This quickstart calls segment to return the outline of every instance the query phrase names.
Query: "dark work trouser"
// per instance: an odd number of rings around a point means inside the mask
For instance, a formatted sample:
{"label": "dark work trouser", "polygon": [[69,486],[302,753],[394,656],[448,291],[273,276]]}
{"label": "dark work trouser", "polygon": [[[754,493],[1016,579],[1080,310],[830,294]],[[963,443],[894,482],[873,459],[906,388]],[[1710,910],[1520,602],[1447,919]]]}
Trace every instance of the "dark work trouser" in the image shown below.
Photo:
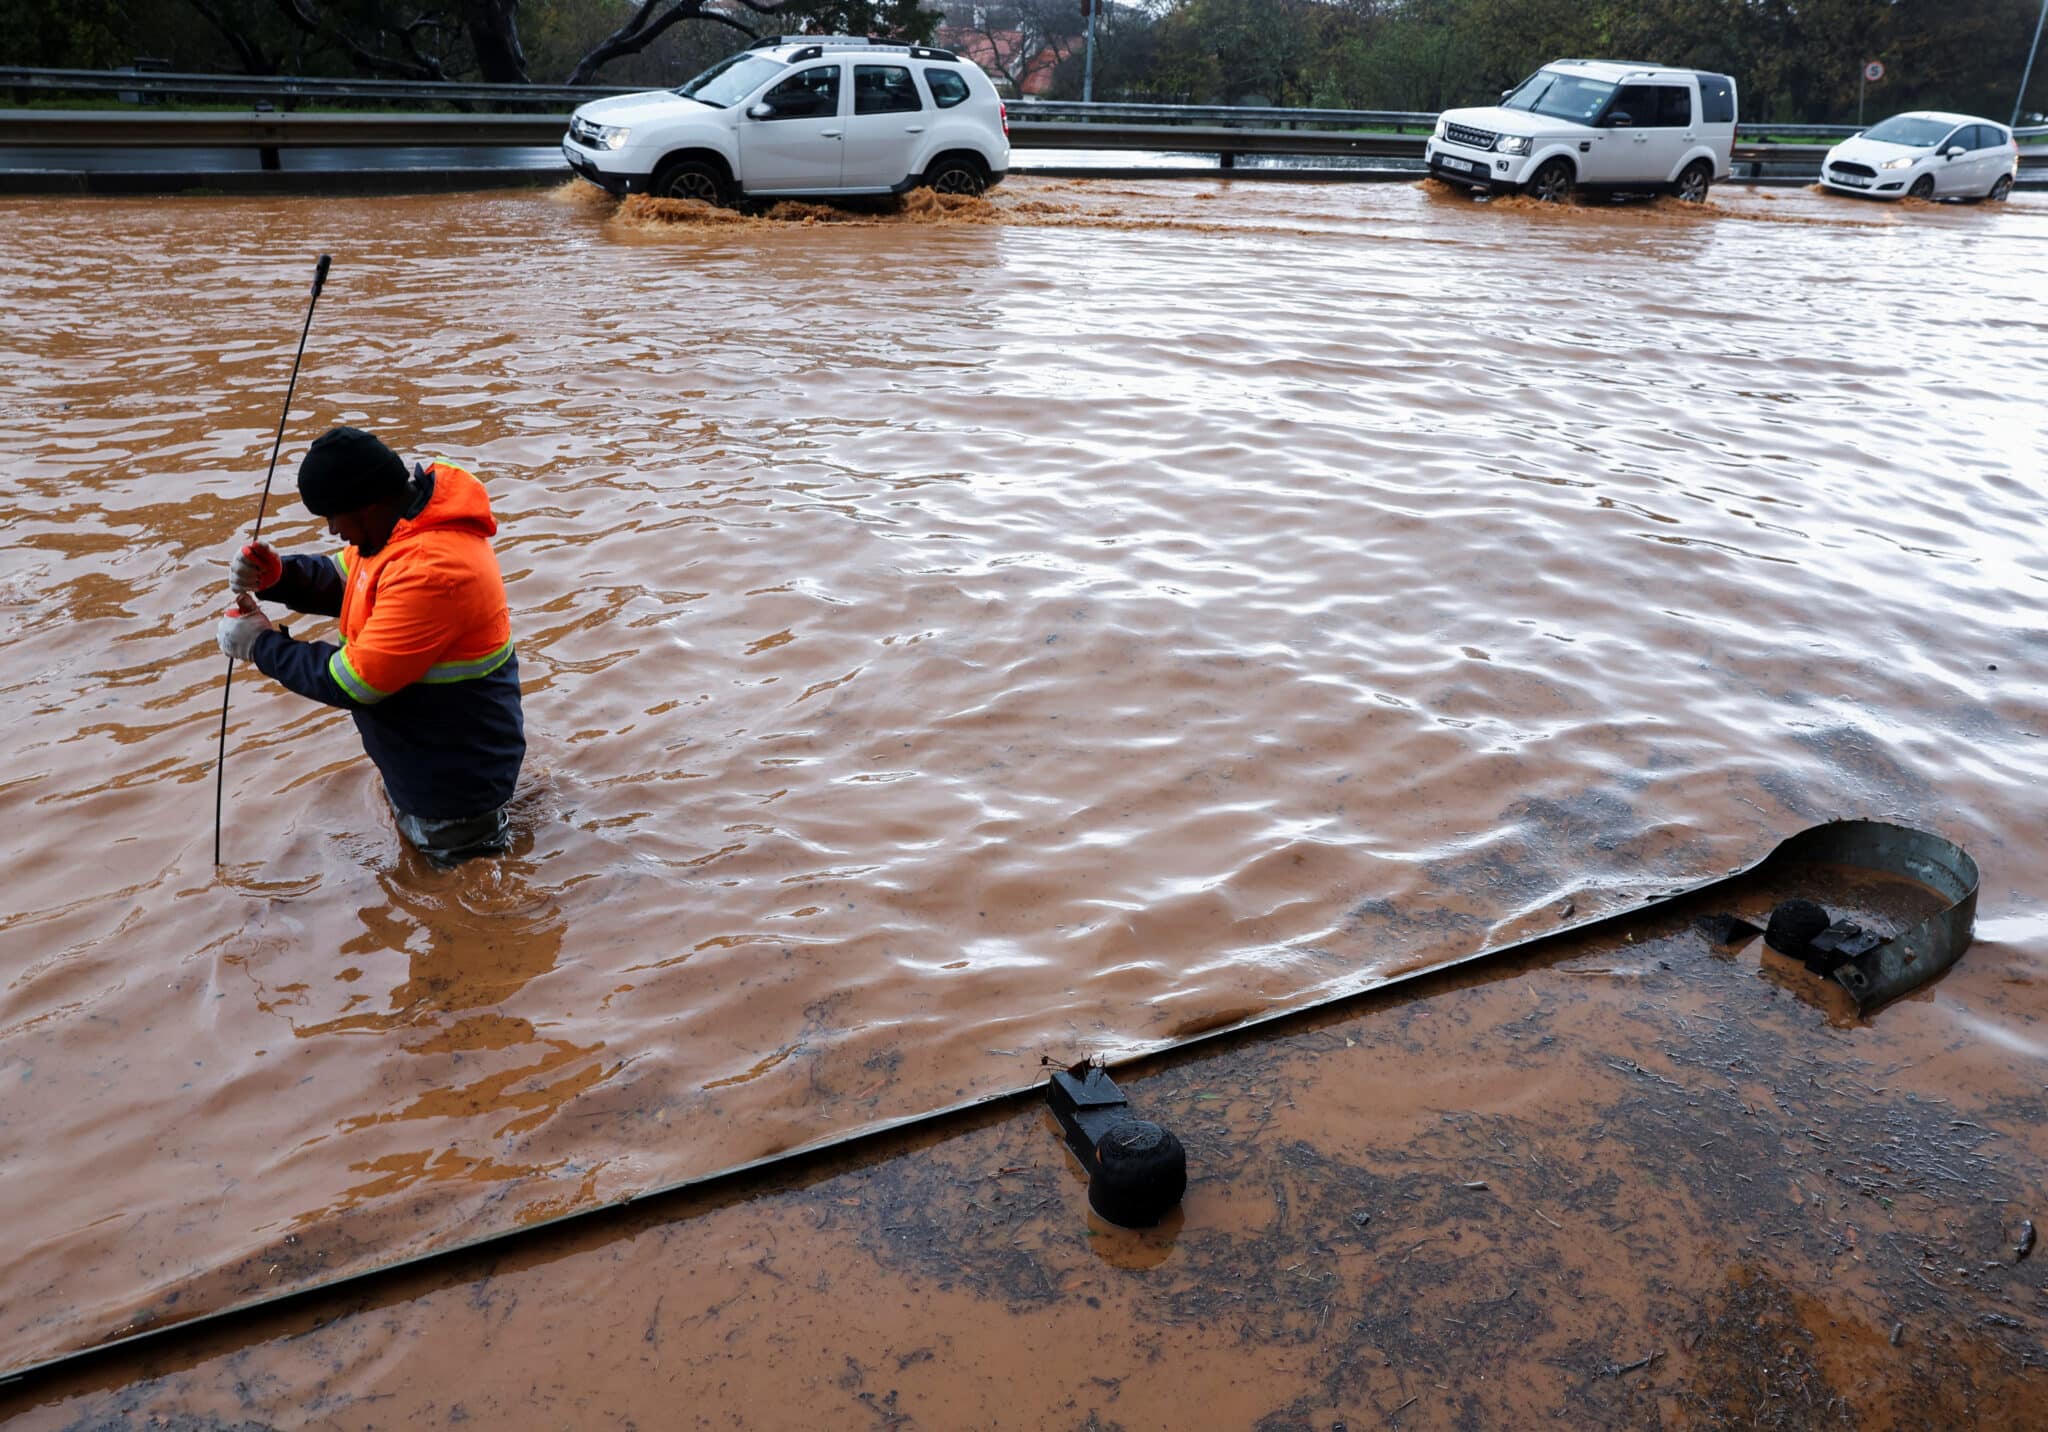
{"label": "dark work trouser", "polygon": [[425,819],[393,808],[394,818],[401,835],[437,867],[448,868],[475,857],[500,855],[509,845],[508,821],[504,807],[472,816],[443,820]]}

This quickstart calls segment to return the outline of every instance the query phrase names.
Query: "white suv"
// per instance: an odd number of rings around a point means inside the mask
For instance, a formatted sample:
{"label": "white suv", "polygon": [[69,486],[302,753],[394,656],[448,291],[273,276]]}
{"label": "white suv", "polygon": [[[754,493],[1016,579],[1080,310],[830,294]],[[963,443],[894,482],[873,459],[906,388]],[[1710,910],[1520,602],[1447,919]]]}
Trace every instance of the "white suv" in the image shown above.
{"label": "white suv", "polygon": [[597,100],[576,109],[561,148],[574,172],[614,193],[644,192],[723,205],[740,196],[820,196],[900,193],[923,184],[943,193],[977,194],[1003,177],[1009,165],[1008,115],[990,80],[976,65],[942,49],[841,36],[769,38],[720,62],[676,90],[652,91]]}
{"label": "white suv", "polygon": [[1670,192],[1690,201],[1704,200],[1711,184],[1730,175],[1736,119],[1736,86],[1726,75],[1609,61],[1560,60],[1547,65],[1502,97],[1499,106],[1444,111],[1426,148],[1429,173],[1439,179],[1490,191],[1525,190],[1541,200],[1564,201],[1576,189]]}

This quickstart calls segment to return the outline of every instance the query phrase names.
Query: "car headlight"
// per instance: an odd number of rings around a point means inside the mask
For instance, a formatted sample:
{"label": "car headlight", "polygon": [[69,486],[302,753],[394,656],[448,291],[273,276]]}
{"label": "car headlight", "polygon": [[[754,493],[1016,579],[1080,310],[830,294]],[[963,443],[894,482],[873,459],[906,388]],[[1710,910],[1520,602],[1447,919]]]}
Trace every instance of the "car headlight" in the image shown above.
{"label": "car headlight", "polygon": [[585,130],[589,141],[593,147],[609,150],[617,150],[625,144],[630,134],[629,127],[591,125]]}
{"label": "car headlight", "polygon": [[1528,137],[1504,136],[1498,140],[1496,148],[1500,153],[1512,155],[1526,154],[1529,150],[1531,141]]}
{"label": "car headlight", "polygon": [[1445,137],[1447,129],[1447,120],[1441,117],[1437,121],[1434,130],[1433,138],[1441,139]]}
{"label": "car headlight", "polygon": [[1919,161],[1920,156],[1907,156],[1886,161],[1880,166],[1886,170],[1895,170],[1909,168]]}

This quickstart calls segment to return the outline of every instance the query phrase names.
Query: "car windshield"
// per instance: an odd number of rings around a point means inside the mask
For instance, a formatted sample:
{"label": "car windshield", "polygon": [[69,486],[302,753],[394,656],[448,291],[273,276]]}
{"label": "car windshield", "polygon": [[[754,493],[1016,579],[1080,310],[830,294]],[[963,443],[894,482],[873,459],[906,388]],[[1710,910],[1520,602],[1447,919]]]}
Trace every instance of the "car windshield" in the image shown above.
{"label": "car windshield", "polygon": [[1909,116],[1896,116],[1877,125],[1865,132],[1864,137],[1870,140],[1917,148],[1930,147],[1947,135],[1954,126],[1948,121]]}
{"label": "car windshield", "polygon": [[721,61],[677,89],[676,94],[719,108],[727,108],[785,67],[783,63],[743,51]]}
{"label": "car windshield", "polygon": [[1614,84],[1540,69],[1502,101],[1503,107],[1589,124],[1600,112],[1615,89]]}

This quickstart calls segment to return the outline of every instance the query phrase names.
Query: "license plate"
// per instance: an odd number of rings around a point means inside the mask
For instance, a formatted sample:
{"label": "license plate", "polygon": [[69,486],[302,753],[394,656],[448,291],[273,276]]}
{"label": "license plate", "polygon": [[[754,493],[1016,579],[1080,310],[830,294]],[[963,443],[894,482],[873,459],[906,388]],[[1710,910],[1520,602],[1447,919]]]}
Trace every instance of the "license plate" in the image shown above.
{"label": "license plate", "polygon": [[1452,156],[1439,155],[1439,163],[1445,167],[1466,172],[1470,172],[1479,166],[1472,162]]}
{"label": "license plate", "polygon": [[1873,181],[1860,177],[1836,175],[1833,182],[1849,187],[1868,188]]}

